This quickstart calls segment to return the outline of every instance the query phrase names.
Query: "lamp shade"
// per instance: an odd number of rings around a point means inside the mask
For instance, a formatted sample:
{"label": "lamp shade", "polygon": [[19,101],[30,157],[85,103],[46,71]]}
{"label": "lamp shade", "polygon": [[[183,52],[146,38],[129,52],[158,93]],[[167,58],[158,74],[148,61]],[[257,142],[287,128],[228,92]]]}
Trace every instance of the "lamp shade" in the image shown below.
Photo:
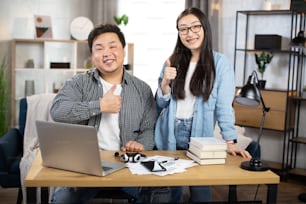
{"label": "lamp shade", "polygon": [[249,106],[257,106],[260,104],[261,98],[260,100],[260,95],[259,91],[256,86],[256,85],[249,83],[248,83],[243,87],[241,88],[235,98],[236,102],[242,105]]}

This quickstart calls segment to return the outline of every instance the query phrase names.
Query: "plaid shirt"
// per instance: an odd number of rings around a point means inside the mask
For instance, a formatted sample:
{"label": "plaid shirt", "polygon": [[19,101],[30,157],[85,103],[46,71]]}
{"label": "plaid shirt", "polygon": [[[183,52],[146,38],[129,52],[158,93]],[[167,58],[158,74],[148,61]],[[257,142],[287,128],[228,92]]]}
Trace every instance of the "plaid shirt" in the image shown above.
{"label": "plaid shirt", "polygon": [[[154,146],[154,128],[157,116],[155,103],[152,91],[146,83],[124,71],[124,76],[122,82],[122,90],[121,94],[122,100],[122,105],[119,114],[119,122],[121,146],[132,140],[136,141],[144,145],[145,150],[151,150]],[[51,116],[55,121],[62,122],[80,124],[93,126],[98,130],[101,118],[100,105],[100,99],[103,95],[103,90],[102,85],[99,79],[99,73],[97,69],[92,69],[84,73],[76,75],[71,79],[66,81],[65,84],[57,94],[53,102],[51,109]]]}

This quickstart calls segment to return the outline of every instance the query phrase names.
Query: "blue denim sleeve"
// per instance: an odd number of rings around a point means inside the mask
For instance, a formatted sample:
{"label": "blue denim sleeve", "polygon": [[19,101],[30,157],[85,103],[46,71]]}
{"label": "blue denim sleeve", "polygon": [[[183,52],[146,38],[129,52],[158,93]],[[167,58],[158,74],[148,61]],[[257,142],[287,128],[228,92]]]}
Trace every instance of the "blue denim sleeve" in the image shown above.
{"label": "blue denim sleeve", "polygon": [[215,59],[216,65],[216,72],[217,92],[218,94],[216,104],[216,110],[215,115],[221,130],[222,137],[226,140],[232,140],[237,139],[237,132],[235,126],[235,119],[234,110],[232,106],[235,94],[235,85],[234,70],[227,58],[223,55],[219,54]]}

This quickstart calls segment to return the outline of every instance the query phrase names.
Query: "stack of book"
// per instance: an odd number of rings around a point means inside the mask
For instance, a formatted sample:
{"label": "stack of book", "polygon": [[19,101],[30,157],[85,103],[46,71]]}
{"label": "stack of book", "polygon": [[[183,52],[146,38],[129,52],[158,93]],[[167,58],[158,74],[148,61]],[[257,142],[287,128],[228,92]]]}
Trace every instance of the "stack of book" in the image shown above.
{"label": "stack of book", "polygon": [[227,154],[226,149],[227,151],[227,146],[225,141],[221,139],[213,137],[191,137],[189,145],[189,148],[187,152],[187,156],[195,161],[201,165],[216,164],[224,164],[226,159]]}

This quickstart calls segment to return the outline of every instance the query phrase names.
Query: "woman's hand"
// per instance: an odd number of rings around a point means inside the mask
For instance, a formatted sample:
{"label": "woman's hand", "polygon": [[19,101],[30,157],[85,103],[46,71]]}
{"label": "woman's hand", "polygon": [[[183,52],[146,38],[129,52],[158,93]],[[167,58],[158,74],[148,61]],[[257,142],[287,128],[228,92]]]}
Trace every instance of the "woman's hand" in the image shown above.
{"label": "woman's hand", "polygon": [[175,67],[171,67],[171,63],[169,59],[168,59],[166,63],[165,71],[164,72],[164,76],[161,83],[161,87],[163,94],[164,95],[169,93],[171,89],[170,86],[171,82],[176,78],[177,73],[177,69]]}
{"label": "woman's hand", "polygon": [[247,158],[251,159],[252,157],[249,152],[245,150],[240,148],[234,144],[230,143],[227,143],[227,151],[231,154],[235,156],[238,154],[242,156],[243,158]]}

